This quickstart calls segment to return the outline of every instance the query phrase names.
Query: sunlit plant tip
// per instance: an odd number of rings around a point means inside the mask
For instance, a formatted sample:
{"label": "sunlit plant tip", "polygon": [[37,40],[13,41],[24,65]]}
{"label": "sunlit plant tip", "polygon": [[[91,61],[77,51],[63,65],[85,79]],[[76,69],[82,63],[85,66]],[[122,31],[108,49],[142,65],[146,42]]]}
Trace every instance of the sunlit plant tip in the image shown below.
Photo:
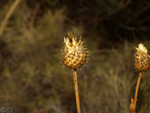
{"label": "sunlit plant tip", "polygon": [[137,52],[136,50],[135,57],[135,66],[136,70],[140,72],[147,71],[149,68],[149,58],[147,54],[148,50],[147,52],[146,46],[145,48],[144,46],[141,42],[138,46],[138,48],[136,48]]}

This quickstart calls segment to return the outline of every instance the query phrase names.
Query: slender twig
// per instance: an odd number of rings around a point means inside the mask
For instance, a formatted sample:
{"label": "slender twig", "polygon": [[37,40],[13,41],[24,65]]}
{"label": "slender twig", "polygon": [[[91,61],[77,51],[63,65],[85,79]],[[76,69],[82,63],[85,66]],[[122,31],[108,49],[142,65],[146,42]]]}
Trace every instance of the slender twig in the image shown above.
{"label": "slender twig", "polygon": [[139,72],[139,75],[137,83],[135,95],[134,100],[135,110],[136,108],[136,106],[138,93],[140,83],[142,72]]}
{"label": "slender twig", "polygon": [[4,30],[7,24],[7,22],[15,9],[18,4],[21,0],[16,0],[13,5],[12,5],[5,18],[0,27],[0,37],[1,37]]}
{"label": "slender twig", "polygon": [[137,100],[138,92],[140,84],[142,73],[143,72],[139,72],[139,75],[136,87],[135,95],[134,99],[134,101],[132,97],[131,102],[130,108],[132,112],[133,113],[135,113]]}
{"label": "slender twig", "polygon": [[37,6],[36,7],[33,13],[33,15],[31,23],[33,25],[35,21],[37,14],[41,6],[45,1],[46,0],[41,0]]}
{"label": "slender twig", "polygon": [[73,70],[74,81],[75,91],[76,100],[77,112],[80,113],[81,113],[80,102],[79,95],[78,84],[77,75],[77,71],[75,70]]}

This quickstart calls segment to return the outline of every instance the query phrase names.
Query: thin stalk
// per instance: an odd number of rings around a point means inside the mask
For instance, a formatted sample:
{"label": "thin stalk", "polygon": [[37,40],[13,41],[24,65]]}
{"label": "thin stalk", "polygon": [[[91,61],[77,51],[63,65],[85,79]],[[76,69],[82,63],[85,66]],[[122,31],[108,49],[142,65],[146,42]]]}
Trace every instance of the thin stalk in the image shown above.
{"label": "thin stalk", "polygon": [[7,24],[7,22],[12,14],[16,7],[19,3],[21,0],[15,0],[14,4],[10,7],[10,9],[7,14],[0,27],[0,37],[1,37],[4,30]]}
{"label": "thin stalk", "polygon": [[77,74],[77,70],[73,70],[74,82],[75,89],[76,103],[77,109],[77,113],[81,113],[80,103],[79,94],[78,85]]}
{"label": "thin stalk", "polygon": [[138,93],[140,83],[142,72],[139,72],[139,75],[137,83],[135,95],[134,100],[135,110],[136,108],[136,106]]}
{"label": "thin stalk", "polygon": [[135,95],[134,100],[135,101],[131,100],[131,104],[133,104],[133,107],[130,108],[132,112],[133,113],[135,113],[137,100],[138,92],[140,84],[142,73],[143,72],[139,72],[139,75],[136,87]]}

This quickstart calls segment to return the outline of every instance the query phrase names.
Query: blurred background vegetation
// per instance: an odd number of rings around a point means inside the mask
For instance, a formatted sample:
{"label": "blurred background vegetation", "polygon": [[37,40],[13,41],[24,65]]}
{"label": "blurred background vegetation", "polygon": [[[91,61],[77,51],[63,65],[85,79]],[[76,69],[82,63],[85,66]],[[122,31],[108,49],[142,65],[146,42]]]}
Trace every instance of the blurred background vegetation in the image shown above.
{"label": "blurred background vegetation", "polygon": [[[150,50],[150,4],[150,0],[73,0],[21,0],[7,23],[7,25],[0,39],[0,107],[13,107],[15,113],[76,113],[76,107],[73,78],[71,70],[64,67],[59,58],[61,48],[63,48],[63,38],[67,36],[67,31],[73,31],[78,36],[82,36],[82,40],[85,42],[86,46],[90,52],[89,61],[82,69],[78,71],[79,75],[79,88],[82,113],[130,113],[129,107],[130,105],[130,100],[134,95],[135,88],[138,75],[134,68],[134,57],[135,47],[141,42]],[[137,104],[137,113],[149,113],[150,109],[150,71],[143,73]],[[0,0],[0,23],[2,23],[11,6],[14,2],[14,0]]]}

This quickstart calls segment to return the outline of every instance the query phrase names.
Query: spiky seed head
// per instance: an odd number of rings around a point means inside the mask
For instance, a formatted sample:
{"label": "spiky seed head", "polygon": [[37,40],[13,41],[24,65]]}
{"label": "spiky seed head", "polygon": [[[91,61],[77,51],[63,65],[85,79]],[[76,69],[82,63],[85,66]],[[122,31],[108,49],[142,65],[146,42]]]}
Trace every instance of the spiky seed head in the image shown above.
{"label": "spiky seed head", "polygon": [[149,68],[149,58],[147,54],[147,50],[145,46],[144,48],[144,46],[141,42],[138,46],[138,48],[136,48],[137,52],[136,50],[135,59],[135,66],[136,70],[140,72],[147,71]]}
{"label": "spiky seed head", "polygon": [[74,33],[70,32],[69,31],[68,36],[67,38],[64,38],[65,47],[64,48],[61,52],[61,57],[62,61],[65,65],[66,66],[70,68],[71,69],[76,70],[80,68],[81,68],[82,65],[86,62],[87,58],[87,53],[83,45],[83,41],[82,43],[81,39],[77,39],[77,37],[75,37]]}

